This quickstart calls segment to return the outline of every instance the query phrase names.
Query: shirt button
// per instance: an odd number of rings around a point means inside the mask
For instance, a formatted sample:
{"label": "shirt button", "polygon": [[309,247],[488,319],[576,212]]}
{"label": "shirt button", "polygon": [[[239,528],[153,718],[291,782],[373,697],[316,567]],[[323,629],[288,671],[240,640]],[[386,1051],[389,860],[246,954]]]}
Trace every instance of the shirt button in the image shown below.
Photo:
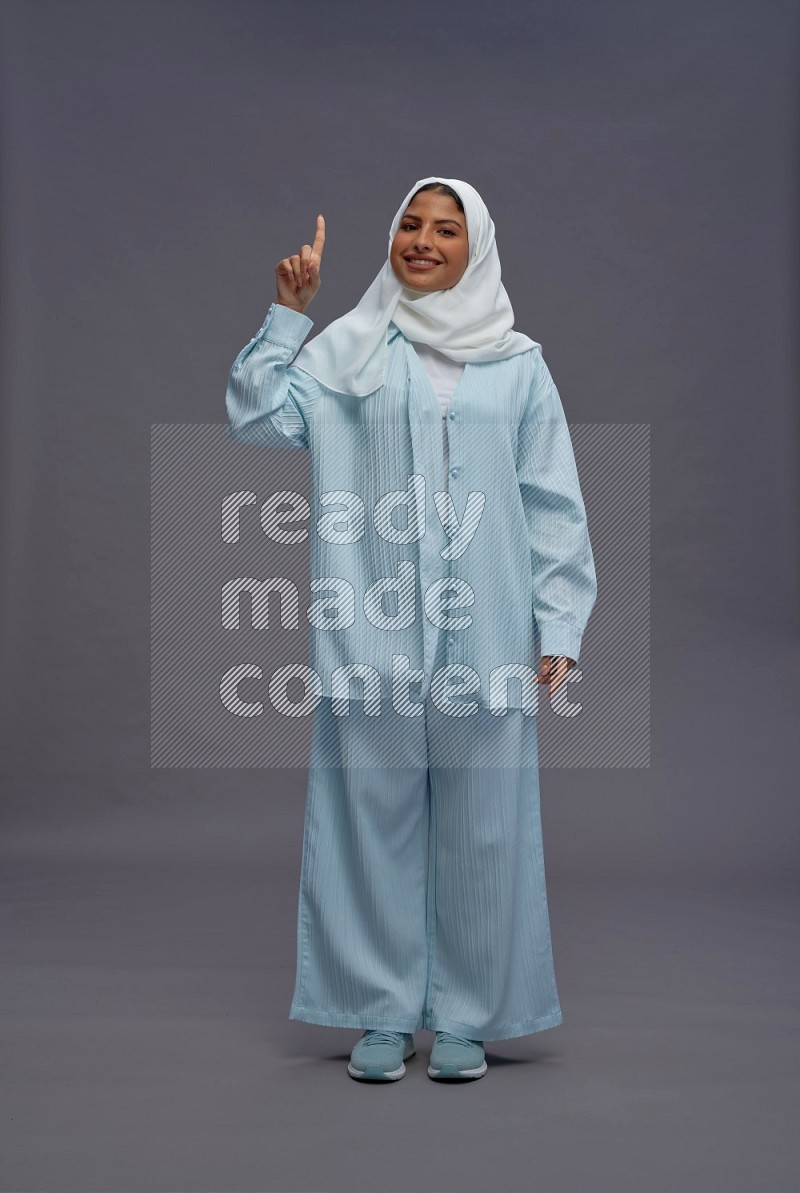
{"label": "shirt button", "polygon": [[453,646],[455,641],[453,637],[451,636],[447,638],[447,645],[452,647]]}
{"label": "shirt button", "polygon": [[449,414],[449,418],[452,420],[456,418],[455,412],[451,411]]}
{"label": "shirt button", "polygon": [[457,467],[452,467],[450,470],[450,476],[453,477],[457,477],[459,470],[460,469],[456,466]]}

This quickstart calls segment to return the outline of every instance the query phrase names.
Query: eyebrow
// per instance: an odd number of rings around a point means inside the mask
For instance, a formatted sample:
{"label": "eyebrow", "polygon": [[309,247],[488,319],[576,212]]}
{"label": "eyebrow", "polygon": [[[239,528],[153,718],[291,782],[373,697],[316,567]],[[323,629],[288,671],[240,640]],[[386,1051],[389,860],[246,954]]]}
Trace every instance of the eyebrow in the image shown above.
{"label": "eyebrow", "polygon": [[[458,220],[452,219],[439,219],[434,221],[435,224],[441,224],[450,223],[454,224],[461,229],[462,226]],[[405,213],[402,218],[401,222],[408,219],[412,219],[418,222],[422,222],[419,217],[411,213]]]}

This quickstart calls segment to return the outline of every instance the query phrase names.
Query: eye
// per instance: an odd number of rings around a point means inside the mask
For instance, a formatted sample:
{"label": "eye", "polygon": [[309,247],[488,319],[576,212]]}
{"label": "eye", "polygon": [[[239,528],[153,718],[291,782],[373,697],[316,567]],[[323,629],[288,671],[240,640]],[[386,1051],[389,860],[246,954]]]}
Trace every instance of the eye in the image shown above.
{"label": "eye", "polygon": [[[400,225],[400,230],[417,230],[417,225],[410,222],[406,222]],[[458,234],[452,229],[448,228],[444,228],[439,231],[446,233],[450,238],[455,236]]]}

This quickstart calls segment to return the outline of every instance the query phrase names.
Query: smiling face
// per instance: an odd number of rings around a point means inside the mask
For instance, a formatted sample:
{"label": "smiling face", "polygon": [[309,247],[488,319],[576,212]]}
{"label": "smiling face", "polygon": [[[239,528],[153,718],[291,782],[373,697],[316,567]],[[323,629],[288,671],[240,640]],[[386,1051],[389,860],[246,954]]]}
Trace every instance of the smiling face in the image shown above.
{"label": "smiling face", "polygon": [[401,219],[390,250],[390,260],[396,276],[406,287],[424,292],[448,289],[456,285],[467,267],[469,255],[469,247],[465,214],[459,208],[452,196],[431,191],[424,191],[413,197]]}

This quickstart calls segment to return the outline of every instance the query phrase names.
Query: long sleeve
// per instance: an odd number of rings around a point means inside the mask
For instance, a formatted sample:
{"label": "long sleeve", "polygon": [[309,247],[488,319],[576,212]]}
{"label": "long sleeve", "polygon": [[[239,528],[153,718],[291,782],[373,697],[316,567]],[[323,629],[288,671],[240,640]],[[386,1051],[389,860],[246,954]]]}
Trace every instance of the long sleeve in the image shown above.
{"label": "long sleeve", "polygon": [[308,316],[273,302],[259,331],[236,357],[229,374],[226,393],[227,435],[237,441],[266,446],[288,446],[308,449],[308,422],[319,393],[316,380],[290,364],[314,323]]}
{"label": "long sleeve", "polygon": [[581,642],[597,593],[596,575],[585,510],[568,425],[556,386],[544,360],[538,352],[534,374],[519,434],[517,452],[517,472],[528,530],[532,575],[533,613],[539,630],[541,655],[565,655],[577,661]]}

